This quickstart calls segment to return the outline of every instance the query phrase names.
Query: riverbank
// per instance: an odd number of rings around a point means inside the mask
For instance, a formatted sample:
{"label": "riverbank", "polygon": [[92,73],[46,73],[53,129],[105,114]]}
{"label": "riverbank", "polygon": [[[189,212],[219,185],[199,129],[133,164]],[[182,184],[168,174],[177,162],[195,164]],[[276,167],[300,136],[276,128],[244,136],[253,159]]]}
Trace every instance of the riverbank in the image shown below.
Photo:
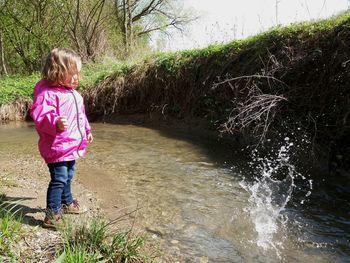
{"label": "riverbank", "polygon": [[[135,257],[142,262],[151,262],[151,258],[158,257],[157,262],[164,262],[160,253],[155,247],[157,243],[155,240],[147,240],[147,232],[138,225],[132,225],[134,221],[135,209],[128,206],[127,202],[120,197],[113,207],[115,217],[111,218],[107,215],[107,211],[96,196],[96,187],[88,188],[81,183],[81,178],[85,176],[85,168],[91,159],[82,159],[77,162],[77,172],[72,185],[74,197],[79,200],[80,204],[89,210],[86,214],[77,216],[73,215],[65,215],[66,226],[60,231],[53,231],[42,228],[42,222],[45,216],[46,191],[49,180],[48,170],[46,165],[37,151],[37,136],[33,123],[13,122],[1,126],[0,169],[0,209],[1,216],[0,221],[2,228],[8,220],[7,214],[11,217],[9,221],[10,226],[18,225],[17,231],[10,234],[1,228],[0,242],[2,246],[0,250],[0,261],[9,262],[56,262],[64,249],[70,248],[66,251],[66,257],[70,251],[70,261],[81,255],[85,255],[85,259],[91,259],[97,255],[101,260],[106,252],[101,246],[108,244],[108,240],[100,240],[104,243],[91,245],[89,239],[89,231],[93,231],[94,223],[98,226],[113,221],[119,216],[119,220],[107,227],[103,227],[103,232],[107,231],[106,236],[113,238],[117,234],[123,243],[108,246],[110,258],[119,253],[125,253],[125,249],[129,250],[122,261],[131,256]],[[67,240],[73,244],[77,241],[78,249],[66,245]],[[78,240],[74,241],[76,233],[73,231],[82,231]],[[94,240],[103,237],[100,231],[98,236],[94,235]],[[82,223],[85,228],[80,230]],[[72,234],[66,234],[73,229]],[[123,241],[123,236],[129,239]]]}
{"label": "riverbank", "polygon": [[[13,257],[11,258],[17,262],[54,262],[57,257],[56,253],[62,240],[60,233],[42,228],[41,225],[45,215],[45,209],[46,191],[49,180],[48,169],[37,152],[32,152],[37,149],[35,140],[28,144],[19,139],[17,143],[10,148],[4,147],[0,148],[1,163],[0,172],[0,190],[4,197],[1,201],[10,202],[15,204],[13,212],[17,211],[15,215],[21,222],[20,232],[12,245]],[[91,191],[89,191],[80,184],[78,178],[73,185],[73,191],[76,195],[75,197],[82,203],[89,208],[89,215],[91,216],[100,210],[98,202]],[[15,136],[12,129],[21,128],[27,125],[23,123],[12,123],[4,128]],[[11,259],[1,254],[1,258],[6,261]]]}
{"label": "riverbank", "polygon": [[350,155],[349,129],[350,87],[349,63],[350,53],[348,49],[350,36],[348,28],[350,24],[350,13],[345,13],[326,20],[309,23],[301,23],[285,27],[279,27],[244,40],[234,41],[225,45],[216,45],[203,49],[161,54],[147,59],[142,63],[114,73],[84,92],[89,114],[94,119],[104,120],[115,114],[162,114],[165,119],[170,117],[179,119],[202,118],[215,129],[224,134],[229,134],[233,136],[244,135],[259,143],[269,137],[274,139],[276,134],[283,134],[294,139],[296,130],[299,136],[305,136],[311,145],[309,155],[314,163],[321,163],[336,173],[340,171],[349,171]]}

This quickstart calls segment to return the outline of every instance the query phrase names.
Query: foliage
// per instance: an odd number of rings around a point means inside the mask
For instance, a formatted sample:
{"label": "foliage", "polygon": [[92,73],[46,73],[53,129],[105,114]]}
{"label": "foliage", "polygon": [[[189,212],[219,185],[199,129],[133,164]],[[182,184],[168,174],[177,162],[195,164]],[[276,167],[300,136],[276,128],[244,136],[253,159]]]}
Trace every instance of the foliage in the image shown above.
{"label": "foliage", "polygon": [[21,218],[17,216],[17,212],[18,212],[16,204],[10,203],[5,201],[5,197],[2,195],[0,198],[0,259],[7,260],[15,260],[17,257],[13,250],[14,244],[18,239],[19,237],[21,225]]}
{"label": "foliage", "polygon": [[190,14],[184,12],[178,3],[183,0],[110,1],[104,0],[44,0],[36,1],[26,0],[20,1],[8,0],[0,2],[0,49],[4,51],[4,55],[1,59],[1,65],[0,74],[32,73],[40,69],[42,59],[53,47],[65,47],[72,48],[82,57],[85,62],[96,62],[105,56],[114,56],[119,59],[139,56],[140,52],[150,52],[150,33],[157,31],[166,32],[169,27],[174,27],[181,30],[191,18]]}
{"label": "foliage", "polygon": [[128,72],[130,67],[132,67],[123,62],[114,60],[109,60],[105,59],[102,63],[89,63],[83,66],[81,76],[81,80],[80,87],[83,91],[84,90],[96,84],[112,74],[124,74]]}
{"label": "foliage", "polygon": [[34,73],[30,75],[16,75],[4,76],[0,77],[0,105],[8,104],[19,98],[28,97],[32,97],[33,93],[33,87],[40,77],[39,73]]}
{"label": "foliage", "polygon": [[42,56],[48,52],[52,47],[57,45],[62,46],[68,46],[67,38],[64,35],[64,30],[67,17],[62,14],[62,1],[58,0],[32,1],[28,0],[20,1],[9,0],[4,2],[0,10],[0,28],[4,33],[4,42],[5,60],[10,68],[10,72],[33,72],[40,67]]}
{"label": "foliage", "polygon": [[170,28],[181,29],[188,23],[194,19],[193,15],[183,9],[181,0],[174,0],[170,1],[166,0],[147,0],[143,1],[121,0],[116,0],[114,8],[116,15],[116,19],[117,25],[122,35],[125,50],[125,54],[128,55],[132,52],[133,48],[141,43],[148,47],[148,38],[152,32],[156,32],[166,33]]}
{"label": "foliage", "polygon": [[68,36],[70,40],[70,44],[77,53],[82,57],[84,61],[96,61],[97,58],[104,54],[109,41],[108,34],[113,31],[113,27],[109,25],[110,19],[105,19],[112,15],[110,6],[108,5],[109,1],[103,0],[70,0],[66,1],[62,1],[63,13],[67,18],[65,26]]}
{"label": "foliage", "polygon": [[196,49],[181,51],[170,53],[159,53],[151,56],[146,60],[155,60],[156,65],[162,67],[164,66],[167,70],[171,71],[179,68],[183,66],[187,66],[193,60],[199,57],[207,57],[223,55],[231,51],[238,52],[251,47],[258,48],[265,48],[268,43],[277,39],[283,39],[294,38],[301,39],[320,34],[343,24],[350,24],[350,12],[345,12],[324,20],[295,23],[288,26],[281,26],[275,27],[265,32],[240,40],[235,40],[225,44],[214,44],[202,49]]}

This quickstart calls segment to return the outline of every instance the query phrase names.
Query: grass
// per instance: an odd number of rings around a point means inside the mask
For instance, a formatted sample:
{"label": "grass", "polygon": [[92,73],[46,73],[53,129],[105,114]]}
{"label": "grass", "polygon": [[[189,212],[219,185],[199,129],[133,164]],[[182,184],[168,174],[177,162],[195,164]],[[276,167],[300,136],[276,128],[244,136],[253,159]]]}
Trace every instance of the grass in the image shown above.
{"label": "grass", "polygon": [[169,72],[175,75],[182,66],[189,66],[192,62],[195,66],[195,59],[201,57],[208,57],[224,55],[231,50],[232,51],[238,52],[250,47],[259,48],[266,48],[266,43],[277,38],[300,38],[311,37],[317,34],[322,33],[335,27],[343,24],[348,27],[350,27],[350,12],[344,12],[324,20],[295,23],[288,26],[279,26],[272,28],[269,30],[241,40],[235,40],[225,44],[214,44],[204,48],[187,50],[169,53],[158,53],[149,57],[147,60],[154,60],[157,67],[164,67]]}
{"label": "grass", "polygon": [[123,75],[128,73],[130,69],[129,65],[123,62],[117,61],[110,59],[105,59],[103,62],[99,63],[90,63],[83,66],[81,74],[82,78],[81,79],[80,87],[82,90],[86,89],[102,80],[112,74],[123,74]]}
{"label": "grass", "polygon": [[103,261],[102,260],[102,256],[99,254],[91,253],[86,247],[80,246],[77,247],[65,246],[63,252],[60,257],[55,261],[59,263],[61,262],[70,263],[86,263],[105,262]]}
{"label": "grass", "polygon": [[151,262],[153,258],[142,253],[145,243],[145,237],[136,235],[133,234],[132,230],[124,231],[117,231],[113,229],[112,224],[97,216],[92,218],[82,219],[78,222],[69,221],[65,221],[65,226],[60,230],[63,237],[63,246],[58,251],[58,257],[57,262],[119,262],[123,263],[130,262]]}
{"label": "grass", "polygon": [[21,219],[16,216],[18,210],[16,210],[16,204],[11,203],[4,201],[4,195],[1,195],[0,198],[0,260],[4,260],[6,262],[15,262],[17,256],[13,249],[16,242],[20,236],[21,223]]}
{"label": "grass", "polygon": [[[140,263],[153,261],[154,256],[144,255],[146,239],[143,235],[135,235],[131,229],[124,231],[115,229],[115,225],[121,217],[119,219],[109,222],[98,216],[93,217],[70,217],[64,218],[64,226],[59,229],[62,239],[58,246],[56,256],[56,262],[74,263],[105,262],[128,263],[136,262]],[[11,202],[7,202],[4,194],[0,194],[0,262],[17,262],[17,260],[26,260],[18,255],[15,251],[17,242],[20,238],[21,225],[21,217],[17,215],[18,211],[17,205]]]}
{"label": "grass", "polygon": [[12,102],[18,98],[28,97],[32,97],[33,91],[33,87],[40,77],[39,73],[35,73],[31,75],[16,75],[4,76],[0,77],[0,105],[8,104]]}

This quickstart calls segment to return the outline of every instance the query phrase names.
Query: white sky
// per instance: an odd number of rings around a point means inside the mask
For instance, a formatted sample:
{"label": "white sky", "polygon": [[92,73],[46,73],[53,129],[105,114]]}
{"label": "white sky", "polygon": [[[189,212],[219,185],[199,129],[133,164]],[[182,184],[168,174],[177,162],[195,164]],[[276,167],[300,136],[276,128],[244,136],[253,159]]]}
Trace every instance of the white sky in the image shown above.
{"label": "white sky", "polygon": [[165,50],[177,50],[204,47],[212,43],[223,43],[235,39],[240,39],[260,32],[265,31],[279,23],[285,25],[298,21],[325,18],[338,13],[348,8],[350,4],[350,0],[279,0],[276,23],[276,0],[183,0],[185,8],[190,8],[201,17],[189,26],[183,35],[178,32],[173,33],[173,37],[166,41]]}

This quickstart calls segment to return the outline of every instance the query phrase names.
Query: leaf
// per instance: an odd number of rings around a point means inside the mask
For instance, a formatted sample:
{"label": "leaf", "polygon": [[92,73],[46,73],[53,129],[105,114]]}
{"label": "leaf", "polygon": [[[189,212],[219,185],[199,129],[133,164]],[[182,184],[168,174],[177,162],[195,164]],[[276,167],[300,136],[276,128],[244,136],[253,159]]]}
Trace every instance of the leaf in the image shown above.
{"label": "leaf", "polygon": [[65,258],[65,252],[63,251],[61,255],[57,258],[56,263],[63,263]]}

